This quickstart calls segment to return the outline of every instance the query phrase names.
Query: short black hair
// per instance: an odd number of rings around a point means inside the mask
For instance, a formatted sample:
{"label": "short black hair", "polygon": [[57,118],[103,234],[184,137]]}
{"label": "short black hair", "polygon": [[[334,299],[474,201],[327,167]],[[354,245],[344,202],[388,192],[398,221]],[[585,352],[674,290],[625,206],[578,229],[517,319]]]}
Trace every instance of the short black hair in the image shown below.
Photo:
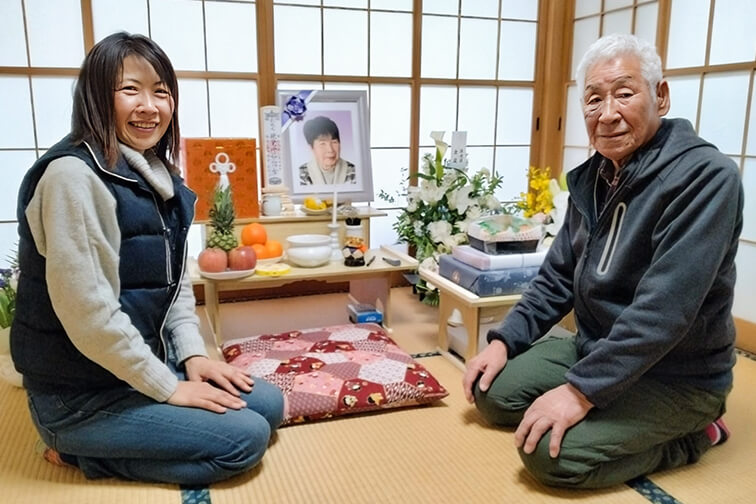
{"label": "short black hair", "polygon": [[311,146],[318,137],[322,135],[328,135],[332,138],[340,142],[339,130],[335,122],[329,118],[324,116],[318,116],[305,122],[303,128],[303,132],[307,142]]}
{"label": "short black hair", "polygon": [[180,138],[178,116],[179,103],[177,77],[169,59],[162,49],[152,40],[142,35],[119,32],[108,36],[96,44],[88,53],[81,67],[74,93],[72,120],[72,138],[74,142],[89,141],[94,143],[103,150],[109,169],[114,166],[120,154],[116,135],[114,94],[122,74],[124,59],[132,55],[144,58],[155,70],[168,89],[174,101],[174,109],[170,126],[154,148],[155,153],[174,174],[178,172],[177,166],[180,149]]}

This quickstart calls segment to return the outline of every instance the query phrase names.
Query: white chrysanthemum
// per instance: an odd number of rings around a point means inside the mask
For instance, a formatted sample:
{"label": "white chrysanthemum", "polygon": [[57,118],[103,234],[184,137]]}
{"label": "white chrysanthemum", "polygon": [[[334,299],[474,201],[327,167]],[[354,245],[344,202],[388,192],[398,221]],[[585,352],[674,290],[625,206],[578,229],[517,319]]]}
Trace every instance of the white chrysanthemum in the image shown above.
{"label": "white chrysanthemum", "polygon": [[482,214],[481,208],[480,207],[476,205],[472,205],[467,209],[466,216],[467,220],[473,220],[479,218]]}
{"label": "white chrysanthemum", "polygon": [[445,221],[433,221],[428,226],[428,230],[430,234],[432,241],[438,243],[445,243],[448,239],[451,234],[452,230],[452,226],[449,222]]}
{"label": "white chrysanthemum", "polygon": [[454,170],[446,170],[442,178],[441,185],[446,191],[455,183],[460,175]]}
{"label": "white chrysanthemum", "polygon": [[436,259],[432,256],[426,258],[420,263],[419,268],[424,269],[436,272],[438,271],[438,265]]}
{"label": "white chrysanthemum", "polygon": [[465,232],[461,232],[454,235],[453,236],[453,242],[452,246],[454,246],[462,244],[467,242],[467,236]]}
{"label": "white chrysanthemum", "polygon": [[447,198],[449,202],[449,206],[460,214],[464,214],[470,206],[475,203],[475,199],[469,198],[473,188],[469,186],[465,186],[457,190],[452,191],[448,194]]}
{"label": "white chrysanthemum", "polygon": [[419,195],[422,200],[428,204],[435,204],[443,198],[444,194],[444,189],[435,185],[435,183],[425,180],[421,182],[420,188]]}
{"label": "white chrysanthemum", "polygon": [[484,208],[491,209],[496,209],[500,208],[501,204],[499,200],[493,195],[486,195],[480,198],[480,206]]}
{"label": "white chrysanthemum", "polygon": [[488,168],[482,167],[484,168],[479,169],[478,172],[480,174],[488,178],[490,177],[490,172]]}
{"label": "white chrysanthemum", "polygon": [[417,221],[413,223],[413,230],[415,235],[417,236],[421,236],[424,232],[424,223],[420,221]]}
{"label": "white chrysanthemum", "polygon": [[407,197],[406,195],[407,203],[407,211],[411,213],[417,210],[421,197],[420,192],[420,188],[416,186],[409,186],[407,189]]}
{"label": "white chrysanthemum", "polygon": [[452,248],[461,243],[465,241],[464,236],[461,240],[458,233],[445,237],[441,245],[442,250],[445,254],[451,253]]}

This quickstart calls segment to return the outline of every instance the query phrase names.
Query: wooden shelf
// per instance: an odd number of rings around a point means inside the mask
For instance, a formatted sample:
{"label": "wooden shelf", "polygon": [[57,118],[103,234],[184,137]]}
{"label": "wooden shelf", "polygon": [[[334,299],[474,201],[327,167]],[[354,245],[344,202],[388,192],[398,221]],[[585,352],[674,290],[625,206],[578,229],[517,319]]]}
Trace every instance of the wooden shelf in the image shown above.
{"label": "wooden shelf", "polygon": [[[331,214],[326,214],[314,216],[300,213],[292,216],[277,216],[273,217],[263,216],[255,218],[239,219],[235,220],[235,231],[238,239],[240,236],[241,228],[245,225],[252,222],[259,222],[265,226],[269,239],[279,240],[285,247],[287,236],[299,234],[331,234],[328,225],[332,222]],[[370,219],[387,216],[387,213],[368,207],[355,207],[359,210],[356,217],[361,219],[366,245],[370,247],[369,239],[370,235]],[[346,216],[337,216],[337,222],[341,224],[339,232],[339,241],[343,244],[345,228],[344,223]],[[206,235],[209,225],[209,221],[194,221],[198,224],[205,224],[202,228],[202,243],[206,243]]]}
{"label": "wooden shelf", "polygon": [[[259,222],[265,225],[295,222],[330,222],[332,218],[331,214],[327,213],[320,215],[308,215],[297,210],[296,215],[278,216],[263,216],[252,218],[237,219],[234,223],[238,226],[247,224],[253,222]],[[371,207],[355,207],[358,211],[357,218],[364,219],[387,216],[387,213]],[[195,220],[194,224],[209,224],[209,220]],[[343,221],[346,217],[342,215],[337,215],[337,221]]]}
{"label": "wooden shelf", "polygon": [[[252,275],[245,278],[233,280],[214,280],[201,277],[198,270],[192,265],[189,270],[193,285],[204,288],[206,311],[216,345],[220,348],[224,340],[221,333],[219,295],[221,291],[250,290],[281,287],[297,282],[314,280],[328,283],[348,281],[350,296],[355,302],[374,304],[384,315],[383,325],[390,331],[390,296],[391,278],[393,274],[415,269],[419,266],[415,259],[389,247],[382,246],[376,249],[371,249],[366,253],[366,257],[377,257],[375,261],[371,262],[369,266],[346,267],[342,261],[330,262],[323,266],[310,268],[291,266],[290,272],[277,277],[269,276]],[[398,265],[392,265],[382,260],[384,258],[399,259]],[[317,320],[317,313],[313,313],[313,318]]]}

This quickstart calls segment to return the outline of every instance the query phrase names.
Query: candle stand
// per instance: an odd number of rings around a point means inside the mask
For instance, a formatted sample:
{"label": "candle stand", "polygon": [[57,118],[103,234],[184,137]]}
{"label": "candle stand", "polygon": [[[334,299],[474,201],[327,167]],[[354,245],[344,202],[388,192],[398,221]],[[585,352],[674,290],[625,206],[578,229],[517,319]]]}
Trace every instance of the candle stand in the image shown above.
{"label": "candle stand", "polygon": [[341,249],[341,246],[339,238],[339,232],[340,224],[336,223],[332,223],[328,225],[330,232],[330,242],[332,250],[331,255],[331,262],[339,261],[343,260]]}

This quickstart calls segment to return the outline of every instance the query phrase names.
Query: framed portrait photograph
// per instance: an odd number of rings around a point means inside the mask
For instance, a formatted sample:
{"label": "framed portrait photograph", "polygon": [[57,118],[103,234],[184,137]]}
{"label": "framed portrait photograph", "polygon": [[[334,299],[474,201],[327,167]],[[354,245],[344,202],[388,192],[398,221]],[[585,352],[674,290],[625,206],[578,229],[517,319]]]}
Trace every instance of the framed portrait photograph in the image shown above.
{"label": "framed portrait photograph", "polygon": [[366,91],[308,90],[301,91],[278,90],[278,101],[281,112],[281,146],[283,165],[284,184],[290,188],[292,201],[299,204],[309,195],[338,193],[339,201],[367,202],[373,200],[373,190],[369,135],[369,121]]}

